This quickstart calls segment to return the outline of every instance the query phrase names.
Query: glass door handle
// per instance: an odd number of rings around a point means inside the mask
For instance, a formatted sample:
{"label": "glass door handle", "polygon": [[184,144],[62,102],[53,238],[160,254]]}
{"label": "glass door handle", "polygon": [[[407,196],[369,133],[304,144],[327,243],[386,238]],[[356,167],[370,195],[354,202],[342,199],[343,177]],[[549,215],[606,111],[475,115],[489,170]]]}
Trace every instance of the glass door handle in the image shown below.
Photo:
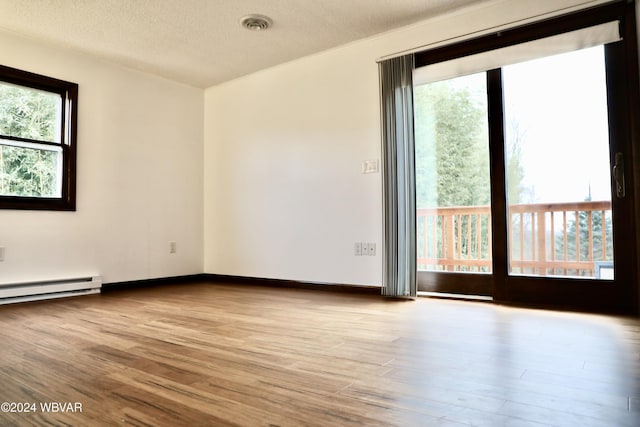
{"label": "glass door handle", "polygon": [[613,176],[615,181],[616,193],[617,198],[625,198],[625,188],[624,165],[623,154],[619,152],[615,154],[615,163],[613,167]]}

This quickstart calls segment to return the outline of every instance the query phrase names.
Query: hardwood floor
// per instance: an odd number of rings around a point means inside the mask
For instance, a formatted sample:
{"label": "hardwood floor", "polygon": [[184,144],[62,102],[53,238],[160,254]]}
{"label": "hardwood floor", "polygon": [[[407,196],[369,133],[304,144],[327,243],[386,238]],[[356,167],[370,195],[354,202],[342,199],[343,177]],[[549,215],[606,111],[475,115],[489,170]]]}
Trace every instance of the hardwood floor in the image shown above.
{"label": "hardwood floor", "polygon": [[[36,404],[30,413],[0,413],[1,426],[91,426],[114,425],[153,426],[468,426],[640,426],[640,319],[513,308],[483,303],[422,298],[414,302],[389,300],[374,296],[250,286],[193,283],[108,293],[100,295],[0,307],[0,402]],[[40,405],[52,402],[72,403],[57,409],[82,408],[82,412],[45,411]]]}

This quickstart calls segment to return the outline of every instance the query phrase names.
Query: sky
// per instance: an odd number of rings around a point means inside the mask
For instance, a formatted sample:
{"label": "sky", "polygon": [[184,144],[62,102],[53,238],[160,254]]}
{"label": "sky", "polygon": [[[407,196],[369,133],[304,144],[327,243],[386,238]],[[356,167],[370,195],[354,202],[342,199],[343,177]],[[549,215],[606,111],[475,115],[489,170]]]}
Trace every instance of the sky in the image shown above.
{"label": "sky", "polygon": [[525,174],[525,185],[534,188],[535,199],[530,202],[557,202],[582,201],[586,198],[591,187],[592,200],[611,200],[609,175],[608,124],[603,46],[600,46],[503,67],[503,82],[507,122],[516,121],[522,137],[523,154],[522,158]]}

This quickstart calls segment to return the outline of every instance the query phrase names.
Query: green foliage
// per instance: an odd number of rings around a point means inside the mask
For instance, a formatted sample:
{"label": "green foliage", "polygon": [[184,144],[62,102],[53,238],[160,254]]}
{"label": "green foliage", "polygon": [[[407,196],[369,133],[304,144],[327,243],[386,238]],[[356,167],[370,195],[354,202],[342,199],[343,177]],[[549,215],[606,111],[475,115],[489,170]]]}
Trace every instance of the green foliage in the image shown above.
{"label": "green foliage", "polygon": [[416,140],[416,157],[417,207],[434,207],[487,205],[490,199],[489,164],[487,134],[486,97],[473,95],[468,88],[454,86],[449,80],[416,87],[414,93]]}
{"label": "green foliage", "polygon": [[[486,206],[490,204],[490,178],[488,132],[488,114],[486,90],[482,76],[471,76],[433,83],[416,87],[414,93],[416,149],[416,203],[418,208],[426,208],[464,206]],[[460,227],[462,236],[471,235],[470,242],[466,239],[453,243],[463,258],[480,259],[489,259],[489,217],[482,218],[479,225],[474,217],[462,215],[453,218],[453,229]],[[507,178],[509,185],[509,203],[520,203],[525,189],[523,185],[524,171],[520,160],[522,136],[515,125],[507,142]],[[445,258],[441,219],[431,218],[438,223],[420,220],[417,225],[420,236],[426,234],[427,246],[421,237],[418,243],[418,257]],[[480,235],[480,245],[475,244]]]}
{"label": "green foliage", "polygon": [[[416,87],[414,94],[416,148],[416,203],[419,208],[489,205],[490,200],[490,188],[486,91],[473,92],[475,88],[458,84],[454,81],[444,81]],[[474,243],[479,232],[482,236],[481,247],[469,246],[466,239],[455,244],[460,246],[463,257],[488,259],[488,222],[484,219],[480,226],[468,217],[455,217],[453,227],[460,227],[463,235],[470,233]],[[418,221],[418,233],[425,233],[429,242],[436,241],[436,253],[430,245],[424,246],[424,239],[419,239],[418,255],[439,258],[445,257],[442,231],[442,219],[430,218],[438,223]]]}
{"label": "green foliage", "polygon": [[[32,145],[0,139],[0,195],[53,197],[58,195],[58,164],[61,156],[59,152],[36,148]],[[52,142],[56,142],[56,134],[59,123],[58,113],[60,98],[56,95],[11,85],[0,84],[0,135]]]}

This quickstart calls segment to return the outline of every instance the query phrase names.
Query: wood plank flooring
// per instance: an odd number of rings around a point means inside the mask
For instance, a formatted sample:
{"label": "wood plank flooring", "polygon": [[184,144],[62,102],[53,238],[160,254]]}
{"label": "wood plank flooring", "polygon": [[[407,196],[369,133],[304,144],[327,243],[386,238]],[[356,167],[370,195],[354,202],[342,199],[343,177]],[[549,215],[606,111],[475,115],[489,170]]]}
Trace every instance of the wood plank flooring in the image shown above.
{"label": "wood plank flooring", "polygon": [[[242,285],[194,283],[115,292],[99,295],[0,307],[0,402],[36,404],[36,412],[0,412],[0,426],[489,426],[640,426],[640,319],[514,308],[482,303],[421,298],[414,302],[389,300],[373,296]],[[45,411],[40,405],[51,402],[81,404],[82,412]]]}

